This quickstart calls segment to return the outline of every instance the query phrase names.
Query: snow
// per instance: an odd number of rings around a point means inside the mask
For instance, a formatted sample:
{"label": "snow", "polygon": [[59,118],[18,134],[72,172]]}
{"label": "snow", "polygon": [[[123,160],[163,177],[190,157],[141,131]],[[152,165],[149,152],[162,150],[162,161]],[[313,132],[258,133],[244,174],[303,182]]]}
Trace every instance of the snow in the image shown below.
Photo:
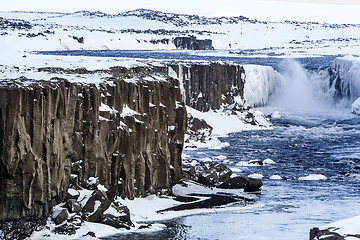
{"label": "snow", "polygon": [[354,102],[351,107],[353,113],[360,115],[360,97],[355,101]]}
{"label": "snow", "polygon": [[302,177],[299,177],[299,180],[313,181],[322,180],[327,180],[327,177],[321,174],[310,174],[310,175]]}
{"label": "snow", "polygon": [[71,188],[69,188],[67,192],[72,196],[75,196],[79,194],[80,193],[76,190]]}
{"label": "snow", "polygon": [[99,108],[99,111],[109,112],[113,115],[115,115],[119,112],[115,109],[113,108],[111,108],[107,105],[103,103],[102,102]]}
{"label": "snow", "polygon": [[270,159],[265,159],[264,161],[263,159],[263,164],[266,165],[276,164],[276,162]]}
{"label": "snow", "polygon": [[250,178],[257,179],[263,179],[264,176],[261,174],[253,173],[255,174],[251,174],[247,176]]}
{"label": "snow", "polygon": [[[342,235],[349,234],[359,234],[360,232],[360,215],[351,218],[338,221],[335,222],[327,225],[321,228],[322,229],[329,229]],[[347,237],[344,239],[349,240],[355,239],[354,240],[358,239],[359,238],[351,237]]]}
{"label": "snow", "polygon": [[142,115],[141,114],[129,108],[128,105],[124,105],[124,106],[120,115],[123,118],[130,116],[138,115]]}
{"label": "snow", "polygon": [[97,183],[98,183],[98,178],[96,177],[89,177],[87,181],[87,185],[93,185]]}
{"label": "snow", "polygon": [[271,129],[271,125],[267,121],[264,116],[260,111],[254,110],[252,111],[256,117],[256,121],[257,120],[265,125],[259,126],[254,126],[250,124],[245,123],[242,119],[246,118],[242,115],[229,115],[224,112],[220,110],[219,111],[215,111],[201,112],[186,105],[187,112],[193,116],[200,119],[204,119],[209,125],[213,127],[213,131],[212,133],[214,137],[221,137],[225,136],[230,133],[236,132],[240,132],[246,130],[269,129]]}
{"label": "snow", "polygon": [[276,111],[271,114],[271,118],[277,119],[281,118],[281,115],[279,111]]}
{"label": "snow", "polygon": [[271,175],[269,179],[274,180],[283,180],[283,178],[279,175],[272,175],[272,177]]}

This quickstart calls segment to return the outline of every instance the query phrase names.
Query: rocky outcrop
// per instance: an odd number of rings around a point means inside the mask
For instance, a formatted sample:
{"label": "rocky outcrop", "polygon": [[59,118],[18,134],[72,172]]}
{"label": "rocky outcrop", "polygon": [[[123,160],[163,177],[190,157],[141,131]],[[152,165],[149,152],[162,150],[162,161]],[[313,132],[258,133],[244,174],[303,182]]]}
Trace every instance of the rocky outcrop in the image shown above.
{"label": "rocky outcrop", "polygon": [[210,39],[206,39],[202,40],[198,39],[194,36],[191,36],[187,37],[178,37],[174,38],[173,42],[176,48],[178,49],[197,50],[214,50],[214,48],[212,45],[212,40]]}
{"label": "rocky outcrop", "polygon": [[184,174],[184,180],[191,180],[204,185],[208,187],[216,187],[222,189],[242,189],[246,192],[257,192],[261,191],[262,184],[261,180],[257,179],[242,177],[231,177],[233,173],[232,170],[225,165],[221,163],[211,162],[196,162],[196,159],[191,162],[183,162]]}
{"label": "rocky outcrop", "polygon": [[320,228],[312,228],[310,231],[309,236],[309,240],[316,240],[314,239],[321,240],[344,240],[345,238],[345,236],[343,236],[335,232],[328,230],[330,229],[322,230],[318,229]]}
{"label": "rocky outcrop", "polygon": [[42,218],[47,216],[50,208],[64,199],[70,182],[84,187],[89,177],[96,177],[109,191],[107,196],[110,200],[116,196],[132,198],[148,193],[153,193],[164,188],[169,188],[182,177],[181,155],[186,127],[186,110],[180,94],[178,81],[161,74],[146,75],[125,73],[115,67],[112,71],[113,76],[98,84],[72,83],[60,78],[49,81],[31,81],[27,79],[1,80],[0,94],[0,220],[13,220],[27,217]]}
{"label": "rocky outcrop", "polygon": [[167,73],[173,77],[179,79],[182,87],[181,91],[184,98],[185,104],[202,112],[219,109],[237,103],[242,106],[244,96],[245,72],[242,66],[235,64],[208,62],[203,64],[199,63],[190,64],[180,64],[168,66]]}

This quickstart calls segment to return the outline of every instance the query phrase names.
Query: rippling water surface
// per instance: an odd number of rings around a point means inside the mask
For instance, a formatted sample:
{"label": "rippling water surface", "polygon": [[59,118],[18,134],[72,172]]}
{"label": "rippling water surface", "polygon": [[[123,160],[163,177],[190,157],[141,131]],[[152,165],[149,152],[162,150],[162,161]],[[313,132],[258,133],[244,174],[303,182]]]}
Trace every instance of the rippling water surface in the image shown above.
{"label": "rippling water surface", "polygon": [[[210,214],[189,216],[165,222],[168,228],[160,233],[120,235],[111,239],[252,239],[256,240],[283,239],[308,239],[308,233],[310,228],[360,214],[360,118],[353,114],[341,112],[323,115],[310,115],[295,113],[286,113],[279,119],[273,119],[274,130],[258,131],[250,131],[232,134],[222,139],[230,143],[229,147],[219,150],[193,150],[184,152],[194,158],[198,158],[225,155],[227,159],[222,160],[231,167],[239,170],[238,175],[246,175],[256,173],[264,175],[264,186],[257,202],[252,208],[233,212],[226,211]],[[271,158],[277,164],[261,166],[239,166],[238,162],[246,162],[255,158],[262,159]],[[322,174],[329,179],[321,181],[304,181],[297,178],[310,174]],[[285,180],[270,180],[269,177],[275,174],[282,176]]]}

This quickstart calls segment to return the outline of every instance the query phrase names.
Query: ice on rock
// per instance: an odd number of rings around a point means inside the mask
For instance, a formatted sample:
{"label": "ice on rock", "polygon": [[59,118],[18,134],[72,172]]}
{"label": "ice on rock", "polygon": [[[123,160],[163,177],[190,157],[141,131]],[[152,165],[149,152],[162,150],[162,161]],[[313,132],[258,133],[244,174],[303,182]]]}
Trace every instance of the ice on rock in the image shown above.
{"label": "ice on rock", "polygon": [[264,161],[263,159],[263,164],[266,165],[276,164],[276,162],[270,159],[265,159]]}
{"label": "ice on rock", "polygon": [[334,69],[337,79],[333,84],[332,88],[337,90],[335,85],[338,84],[340,88],[340,93],[342,97],[348,98],[352,101],[360,97],[360,58],[349,55],[342,57],[338,57],[334,60],[332,68]]}
{"label": "ice on rock", "polygon": [[316,181],[319,180],[327,180],[327,177],[321,174],[310,174],[310,175],[302,177],[299,177],[299,180]]}
{"label": "ice on rock", "polygon": [[283,180],[283,178],[279,175],[272,175],[272,177],[271,175],[269,179],[274,180]]}
{"label": "ice on rock", "polygon": [[250,178],[257,179],[263,179],[264,176],[261,174],[251,174],[247,176]]}
{"label": "ice on rock", "polygon": [[271,114],[271,118],[278,119],[282,117],[279,111],[276,111]]}
{"label": "ice on rock", "polygon": [[245,79],[244,94],[245,102],[251,106],[262,106],[267,104],[269,100],[270,95],[276,92],[282,81],[283,81],[281,75],[270,66],[248,65],[244,65],[245,72],[246,76]]}
{"label": "ice on rock", "polygon": [[351,108],[352,106],[352,112],[356,114],[360,115],[360,97],[352,104]]}

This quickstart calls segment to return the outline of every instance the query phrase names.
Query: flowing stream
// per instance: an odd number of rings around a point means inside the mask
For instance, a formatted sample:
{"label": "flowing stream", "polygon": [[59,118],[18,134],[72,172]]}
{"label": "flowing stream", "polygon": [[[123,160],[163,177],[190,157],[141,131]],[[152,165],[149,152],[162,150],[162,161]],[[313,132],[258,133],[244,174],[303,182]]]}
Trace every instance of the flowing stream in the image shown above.
{"label": "flowing stream", "polygon": [[[304,59],[299,61],[289,60],[282,63],[280,59],[270,58],[240,58],[200,57],[205,60],[229,60],[240,63],[248,63],[270,65],[282,72],[286,81],[279,94],[273,97],[268,106],[261,109],[264,113],[269,115],[276,111],[282,115],[271,119],[274,129],[270,130],[246,131],[232,134],[220,139],[231,144],[227,147],[219,150],[208,149],[184,150],[191,158],[200,160],[205,157],[227,156],[218,161],[226,164],[233,169],[236,174],[243,176],[255,173],[263,175],[263,187],[256,203],[251,207],[242,210],[217,212],[183,217],[164,222],[168,227],[161,232],[120,234],[106,239],[202,239],[287,240],[291,239],[296,240],[307,239],[310,228],[319,227],[337,220],[360,215],[360,117],[350,113],[349,107],[340,107],[330,101],[322,84],[316,85],[305,73],[304,68],[321,68],[330,66],[334,56]],[[198,59],[199,56],[183,55],[179,53],[166,53],[130,51],[123,51],[123,56],[130,57],[159,58]],[[276,164],[260,166],[249,165],[248,161],[254,159],[268,159],[272,159]],[[326,180],[309,181],[300,179],[312,174],[317,174],[312,176],[325,176]],[[272,175],[282,176],[282,180],[271,180]]]}

